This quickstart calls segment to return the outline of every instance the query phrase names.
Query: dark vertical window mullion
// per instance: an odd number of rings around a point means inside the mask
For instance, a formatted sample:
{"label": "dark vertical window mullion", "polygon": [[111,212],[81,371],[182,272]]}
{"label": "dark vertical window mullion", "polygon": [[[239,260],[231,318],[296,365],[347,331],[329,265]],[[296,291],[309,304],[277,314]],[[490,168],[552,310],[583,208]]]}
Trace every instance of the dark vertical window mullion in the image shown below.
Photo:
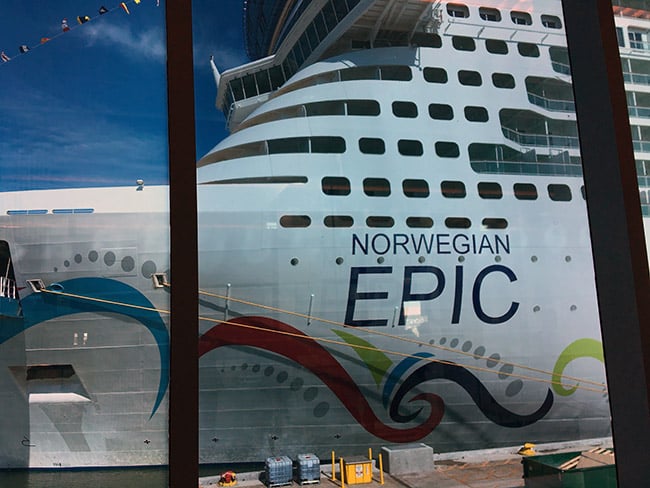
{"label": "dark vertical window mullion", "polygon": [[565,1],[564,6],[566,31],[571,63],[582,157],[588,163],[583,167],[601,326],[606,365],[619,488],[632,488],[647,485],[647,453],[637,448],[650,437],[650,286],[646,247],[624,87],[611,4],[610,0]]}
{"label": "dark vertical window mullion", "polygon": [[169,487],[180,488],[198,485],[198,283],[197,232],[195,123],[194,108],[192,26],[192,3],[182,0],[169,0],[165,3],[166,13],[169,169],[170,249],[171,274],[172,278],[170,332],[169,439]]}

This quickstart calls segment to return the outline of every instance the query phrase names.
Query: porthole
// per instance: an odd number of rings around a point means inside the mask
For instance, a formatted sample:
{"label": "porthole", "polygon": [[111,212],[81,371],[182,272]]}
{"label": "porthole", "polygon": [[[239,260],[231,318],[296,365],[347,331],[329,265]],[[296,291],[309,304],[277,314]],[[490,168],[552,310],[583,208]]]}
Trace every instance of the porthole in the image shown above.
{"label": "porthole", "polygon": [[369,216],[366,220],[366,224],[368,227],[385,228],[389,228],[394,226],[394,219],[389,216]]}
{"label": "porthole", "polygon": [[332,215],[324,217],[324,225],[329,228],[347,228],[352,227],[354,222],[352,216],[340,215]]}
{"label": "porthole", "polygon": [[449,3],[447,6],[447,12],[450,17],[465,18],[469,17],[469,10],[467,6],[463,4]]}
{"label": "porthole", "polygon": [[515,80],[513,76],[507,73],[492,73],[492,79],[493,85],[498,88],[511,89],[515,88]]}
{"label": "porthole", "polygon": [[379,138],[360,138],[358,142],[360,152],[366,154],[385,154],[385,144],[383,140]]}
{"label": "porthole", "polygon": [[562,27],[562,23],[559,17],[551,15],[542,15],[541,18],[542,26],[543,24],[546,28],[557,29],[561,29]]}
{"label": "porthole", "polygon": [[443,104],[433,103],[428,105],[429,114],[432,119],[439,120],[453,120],[453,108],[447,104]]}
{"label": "porthole", "polygon": [[485,107],[475,106],[466,106],[464,109],[465,118],[469,121],[476,122],[487,122],[489,119],[488,112]]}
{"label": "porthole", "polygon": [[484,218],[482,221],[482,227],[485,229],[505,229],[508,227],[508,223],[506,219],[500,218]]}
{"label": "porthole", "polygon": [[429,228],[433,227],[433,219],[429,217],[409,217],[406,219],[406,223],[409,228]]}
{"label": "porthole", "polygon": [[363,185],[364,193],[369,196],[376,197],[384,197],[389,196],[391,192],[390,183],[387,179],[383,178],[365,178],[363,181]]}
{"label": "porthole", "polygon": [[479,196],[484,199],[501,199],[503,195],[501,186],[497,183],[493,182],[479,182],[477,186],[478,190]]}
{"label": "porthole", "polygon": [[466,229],[471,227],[471,223],[470,219],[463,217],[449,217],[445,219],[445,226],[448,228],[457,228]]}
{"label": "porthole", "polygon": [[521,42],[517,44],[519,55],[526,57],[535,57],[535,58],[540,56],[540,52],[538,47],[536,44]]}
{"label": "porthole", "polygon": [[311,218],[306,215],[285,215],[280,218],[280,226],[287,228],[304,228],[308,227],[311,223]]}
{"label": "porthole", "polygon": [[571,201],[572,197],[570,187],[564,184],[549,184],[547,188],[548,192],[549,198],[554,201]]}
{"label": "porthole", "polygon": [[476,71],[470,70],[459,70],[458,73],[458,79],[461,84],[467,86],[481,86],[482,80],[480,73]]}
{"label": "porthole", "polygon": [[392,104],[392,109],[393,113],[396,117],[407,118],[416,118],[418,114],[417,106],[415,103],[408,101],[394,101]]}
{"label": "porthole", "polygon": [[459,147],[456,143],[447,141],[439,141],[435,143],[435,152],[439,157],[454,158],[460,156]]}
{"label": "porthole", "polygon": [[513,23],[519,25],[532,25],[532,18],[529,13],[520,11],[511,11],[510,15]]}
{"label": "porthole", "polygon": [[515,198],[521,200],[536,200],[538,197],[536,186],[532,184],[522,183],[515,183],[513,186],[514,194]]}
{"label": "porthole", "polygon": [[423,153],[423,147],[421,142],[417,140],[412,140],[402,139],[398,141],[398,150],[401,155],[410,156],[421,156]]}
{"label": "porthole", "polygon": [[497,22],[501,21],[501,15],[500,11],[494,8],[484,7],[479,7],[479,15],[481,19],[486,21]]}
{"label": "porthole", "polygon": [[326,177],[322,178],[321,183],[323,193],[327,195],[336,196],[344,196],[350,194],[350,183],[348,179],[344,177],[335,177]]}
{"label": "porthole", "polygon": [[403,180],[402,185],[404,195],[410,198],[424,198],[428,197],[430,193],[429,188],[427,181],[419,179],[407,179]]}
{"label": "porthole", "polygon": [[432,83],[438,83],[443,84],[448,82],[448,76],[446,70],[442,68],[434,67],[424,67],[423,74],[425,81]]}
{"label": "porthole", "polygon": [[486,39],[485,43],[486,49],[489,53],[503,55],[508,54],[508,47],[505,41],[494,39]]}
{"label": "porthole", "polygon": [[442,195],[447,198],[462,198],[466,197],[466,189],[464,183],[460,181],[442,181],[440,186]]}
{"label": "porthole", "polygon": [[455,49],[461,51],[475,51],[476,48],[474,39],[470,37],[462,36],[452,36],[452,44]]}

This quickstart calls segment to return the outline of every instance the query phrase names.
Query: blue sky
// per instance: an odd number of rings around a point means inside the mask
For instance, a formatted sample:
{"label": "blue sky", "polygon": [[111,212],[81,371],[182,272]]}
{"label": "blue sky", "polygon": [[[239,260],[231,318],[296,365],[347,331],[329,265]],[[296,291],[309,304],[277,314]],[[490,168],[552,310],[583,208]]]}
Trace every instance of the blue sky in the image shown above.
{"label": "blue sky", "polygon": [[[167,179],[167,132],[165,18],[164,0],[142,0],[138,6],[132,0],[126,2],[130,15],[120,9],[117,0],[59,0],[55,2],[3,0],[0,21],[0,49],[12,59],[0,66],[0,190],[119,185],[130,185],[140,177],[150,184],[166,183]],[[197,127],[197,155],[202,155],[225,136],[223,116],[214,108],[215,88],[208,60],[213,54],[221,70],[246,62],[241,30],[242,0],[196,0],[194,4],[195,80]],[[75,19],[79,15],[88,15],[92,20],[80,26]],[[62,34],[61,21],[66,17],[71,30]],[[32,50],[20,55],[18,47],[25,44]],[[98,10],[103,5],[110,12],[100,16]],[[41,37],[51,38],[41,45]]]}

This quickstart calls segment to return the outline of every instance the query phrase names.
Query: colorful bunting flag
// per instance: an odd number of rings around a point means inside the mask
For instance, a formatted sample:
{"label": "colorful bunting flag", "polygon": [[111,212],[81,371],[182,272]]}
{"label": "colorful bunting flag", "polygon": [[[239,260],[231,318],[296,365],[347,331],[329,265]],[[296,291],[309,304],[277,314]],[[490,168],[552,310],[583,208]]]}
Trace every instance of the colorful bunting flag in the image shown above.
{"label": "colorful bunting flag", "polygon": [[[78,24],[83,24],[92,20],[90,16],[86,15],[81,15],[76,17]],[[62,18],[61,25],[62,32],[67,32],[71,30],[67,18]],[[13,59],[2,50],[0,53],[0,59],[3,64]],[[116,9],[109,9],[102,5],[99,7],[98,12],[101,16]],[[127,5],[130,1],[120,2],[119,7],[130,15],[129,9]],[[19,46],[19,53],[24,54],[30,51],[30,47],[24,44]],[[40,37],[40,44],[44,44],[52,39],[48,37]],[[141,2],[141,0],[129,0],[138,6]],[[160,6],[160,0],[156,0],[156,6]]]}

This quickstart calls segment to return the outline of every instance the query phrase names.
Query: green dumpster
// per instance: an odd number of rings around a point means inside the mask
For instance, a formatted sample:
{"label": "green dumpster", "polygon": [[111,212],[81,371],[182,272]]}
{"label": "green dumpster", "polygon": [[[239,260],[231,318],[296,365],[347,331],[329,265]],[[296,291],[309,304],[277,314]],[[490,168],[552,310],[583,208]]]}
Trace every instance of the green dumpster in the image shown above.
{"label": "green dumpster", "polygon": [[585,452],[571,452],[530,456],[522,458],[525,484],[526,488],[617,488],[617,483],[613,452],[605,449],[595,449]]}

